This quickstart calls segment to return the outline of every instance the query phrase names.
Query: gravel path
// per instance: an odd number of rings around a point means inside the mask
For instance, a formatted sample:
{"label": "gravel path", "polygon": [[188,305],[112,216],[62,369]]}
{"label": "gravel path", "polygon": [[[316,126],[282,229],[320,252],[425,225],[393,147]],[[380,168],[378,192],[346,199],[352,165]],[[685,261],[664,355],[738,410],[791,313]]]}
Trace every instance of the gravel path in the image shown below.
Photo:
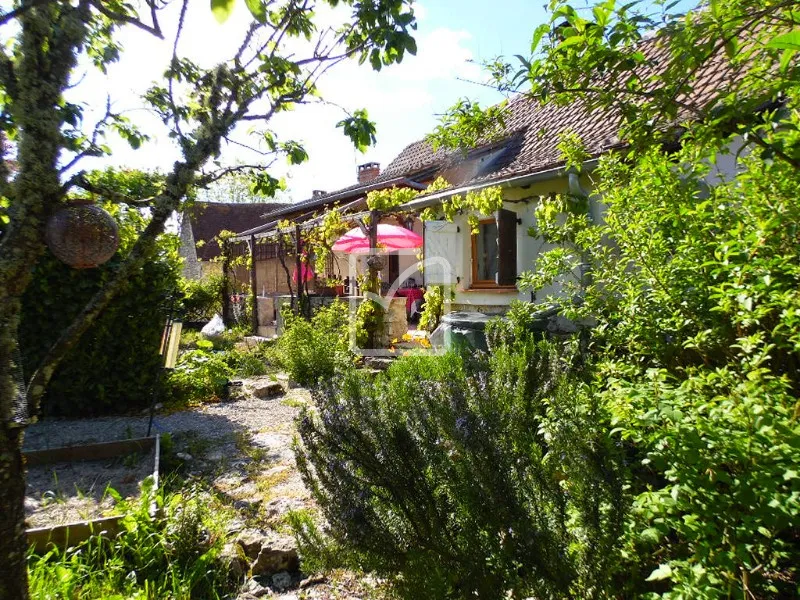
{"label": "gravel path", "polygon": [[[298,409],[292,399],[303,403],[307,398],[307,390],[293,389],[280,399],[260,399],[248,395],[242,400],[209,404],[194,409],[162,415],[157,414],[154,421],[153,433],[165,433],[178,434],[192,433],[201,438],[209,439],[229,437],[237,432],[257,432],[272,429],[290,427]],[[61,419],[48,420],[33,424],[26,430],[24,446],[25,451],[54,448],[86,443],[101,442],[143,437],[147,434],[148,416],[112,417],[79,420]],[[247,382],[257,382],[262,378],[253,378]]]}
{"label": "gravel path", "polygon": [[[295,432],[294,419],[302,405],[311,401],[308,391],[301,388],[287,390],[268,398],[259,398],[258,389],[276,385],[273,377],[245,379],[241,395],[236,399],[169,414],[157,414],[154,423],[154,433],[170,433],[175,443],[175,457],[183,462],[184,471],[188,476],[201,479],[229,502],[239,513],[233,532],[249,527],[285,532],[284,516],[291,510],[313,507],[313,502],[298,473],[291,448]],[[50,420],[31,425],[25,434],[25,450],[44,449],[87,443],[109,441],[146,436],[148,417],[144,415],[80,420]],[[259,597],[275,600],[352,600],[381,598],[380,586],[371,578],[346,571],[336,571],[304,580],[305,574],[292,573],[289,590],[273,586],[270,577],[248,580],[243,590],[249,585],[259,589],[258,594],[243,593],[237,597],[249,600]],[[93,498],[94,502],[102,506],[102,498]]]}

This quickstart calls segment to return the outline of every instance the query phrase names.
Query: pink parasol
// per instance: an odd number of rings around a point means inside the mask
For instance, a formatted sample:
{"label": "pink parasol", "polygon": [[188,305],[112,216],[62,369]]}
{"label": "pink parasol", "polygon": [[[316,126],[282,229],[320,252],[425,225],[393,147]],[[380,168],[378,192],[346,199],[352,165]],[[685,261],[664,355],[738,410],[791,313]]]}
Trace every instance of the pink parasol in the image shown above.
{"label": "pink parasol", "polygon": [[[377,224],[377,241],[379,248],[385,251],[419,248],[423,243],[422,237],[412,231],[398,226],[387,224]],[[354,228],[339,238],[332,247],[333,252],[341,252],[349,254],[368,254],[370,249],[369,239],[360,228]]]}

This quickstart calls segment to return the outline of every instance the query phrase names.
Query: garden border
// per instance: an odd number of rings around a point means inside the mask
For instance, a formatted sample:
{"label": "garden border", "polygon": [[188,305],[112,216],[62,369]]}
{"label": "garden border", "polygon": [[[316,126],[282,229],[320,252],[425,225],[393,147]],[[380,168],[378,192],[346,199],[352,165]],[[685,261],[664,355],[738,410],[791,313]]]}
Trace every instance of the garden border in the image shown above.
{"label": "garden border", "polygon": [[[160,450],[160,435],[148,437],[24,452],[27,465],[33,466],[59,462],[76,462],[105,459],[128,455],[137,452],[154,451],[153,489],[157,491],[159,484]],[[26,531],[29,546],[33,546],[37,553],[46,552],[51,545],[62,548],[79,544],[93,535],[98,535],[110,537],[119,532],[119,524],[124,515],[113,516],[74,522],[50,527],[31,528]],[[150,516],[155,516],[158,510],[154,500],[150,507]]]}

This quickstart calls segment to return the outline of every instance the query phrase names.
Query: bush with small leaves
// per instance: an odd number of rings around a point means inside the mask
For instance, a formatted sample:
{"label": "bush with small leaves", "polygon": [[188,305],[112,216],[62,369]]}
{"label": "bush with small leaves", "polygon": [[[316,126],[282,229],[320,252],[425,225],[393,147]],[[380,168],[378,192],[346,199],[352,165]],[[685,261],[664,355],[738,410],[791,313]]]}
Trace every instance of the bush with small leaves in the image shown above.
{"label": "bush with small leaves", "polygon": [[327,539],[307,523],[296,523],[301,543],[313,557],[316,546],[325,557],[333,546],[343,561],[390,578],[403,598],[524,598],[601,597],[607,588],[623,527],[623,473],[619,454],[591,385],[576,375],[572,347],[528,339],[499,347],[489,356],[413,356],[400,359],[381,377],[351,371],[314,394],[314,406],[301,414],[296,452],[298,467],[327,521]]}
{"label": "bush with small leaves", "polygon": [[310,386],[321,380],[332,378],[337,369],[350,363],[349,345],[348,306],[344,303],[338,300],[329,306],[318,309],[309,320],[293,313],[288,309],[282,310],[285,320],[285,330],[274,345],[266,350],[265,354],[270,362],[276,366],[285,370],[294,381],[301,385]]}

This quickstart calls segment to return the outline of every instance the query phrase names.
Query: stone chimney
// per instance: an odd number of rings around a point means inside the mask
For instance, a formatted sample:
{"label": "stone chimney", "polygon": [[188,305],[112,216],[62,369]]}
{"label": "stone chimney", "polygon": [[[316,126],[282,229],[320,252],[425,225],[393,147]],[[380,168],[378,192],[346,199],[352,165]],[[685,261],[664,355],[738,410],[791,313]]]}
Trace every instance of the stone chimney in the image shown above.
{"label": "stone chimney", "polygon": [[370,162],[358,166],[358,182],[362,184],[367,183],[377,178],[380,174],[380,164],[376,162]]}

